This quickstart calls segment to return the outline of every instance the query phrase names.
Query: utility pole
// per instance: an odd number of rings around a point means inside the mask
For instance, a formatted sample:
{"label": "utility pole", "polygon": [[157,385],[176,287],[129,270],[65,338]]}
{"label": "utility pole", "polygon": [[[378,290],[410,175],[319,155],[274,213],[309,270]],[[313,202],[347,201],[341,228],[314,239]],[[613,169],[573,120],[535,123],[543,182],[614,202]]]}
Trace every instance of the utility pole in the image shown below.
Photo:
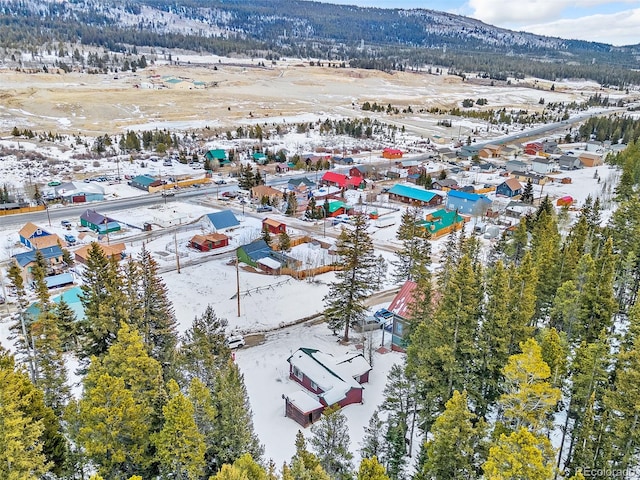
{"label": "utility pole", "polygon": [[238,250],[236,250],[236,286],[237,292],[236,290],[237,302],[237,316],[240,317],[241,315],[240,294],[239,268],[239,263]]}
{"label": "utility pole", "polygon": [[176,232],[174,232],[174,242],[175,252],[176,258],[177,272],[179,275],[181,273],[180,266],[179,256],[178,251],[178,246],[177,241]]}
{"label": "utility pole", "polygon": [[108,219],[106,216],[104,219],[105,229],[107,241],[107,245],[109,245],[110,244],[109,235]]}

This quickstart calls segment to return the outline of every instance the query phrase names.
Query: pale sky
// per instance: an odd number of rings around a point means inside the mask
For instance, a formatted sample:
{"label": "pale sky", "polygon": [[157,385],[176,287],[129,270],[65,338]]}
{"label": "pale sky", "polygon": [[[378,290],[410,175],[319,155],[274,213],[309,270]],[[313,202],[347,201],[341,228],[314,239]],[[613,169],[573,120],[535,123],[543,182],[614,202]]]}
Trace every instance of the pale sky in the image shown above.
{"label": "pale sky", "polygon": [[558,37],[607,43],[615,45],[631,45],[640,44],[640,0],[494,0],[319,0],[325,3],[344,4],[384,8],[422,8],[442,11],[472,17],[489,24],[508,29]]}

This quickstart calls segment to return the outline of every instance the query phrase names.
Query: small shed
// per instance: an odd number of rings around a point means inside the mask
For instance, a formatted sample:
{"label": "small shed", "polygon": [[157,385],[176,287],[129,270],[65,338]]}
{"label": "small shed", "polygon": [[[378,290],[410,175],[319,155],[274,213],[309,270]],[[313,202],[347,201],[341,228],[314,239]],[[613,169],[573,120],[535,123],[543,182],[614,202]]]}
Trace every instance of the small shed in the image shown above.
{"label": "small shed", "polygon": [[278,220],[270,218],[265,218],[262,222],[263,229],[267,228],[270,233],[275,234],[280,234],[286,232],[286,224]]}
{"label": "small shed", "polygon": [[319,401],[303,390],[299,390],[287,395],[282,394],[285,401],[285,416],[294,420],[305,428],[321,418],[321,415],[325,407]]}
{"label": "small shed", "polygon": [[572,205],[574,201],[573,197],[568,195],[562,197],[557,200],[556,205],[560,207],[568,207]]}

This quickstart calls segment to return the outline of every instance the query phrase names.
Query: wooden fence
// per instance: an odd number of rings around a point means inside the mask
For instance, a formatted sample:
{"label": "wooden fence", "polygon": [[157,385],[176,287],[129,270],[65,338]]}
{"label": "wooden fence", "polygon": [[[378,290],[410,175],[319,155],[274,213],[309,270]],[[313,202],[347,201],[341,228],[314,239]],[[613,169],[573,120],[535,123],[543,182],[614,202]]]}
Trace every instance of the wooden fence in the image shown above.
{"label": "wooden fence", "polygon": [[301,280],[306,278],[311,277],[332,271],[344,270],[344,267],[340,265],[327,265],[315,268],[302,270],[296,270],[284,267],[279,270],[280,275],[289,275],[294,278]]}
{"label": "wooden fence", "polygon": [[46,210],[44,209],[46,208],[42,205],[37,205],[39,206],[32,206],[19,208],[15,209],[5,210],[0,210],[0,216],[5,216],[9,215],[27,213]]}

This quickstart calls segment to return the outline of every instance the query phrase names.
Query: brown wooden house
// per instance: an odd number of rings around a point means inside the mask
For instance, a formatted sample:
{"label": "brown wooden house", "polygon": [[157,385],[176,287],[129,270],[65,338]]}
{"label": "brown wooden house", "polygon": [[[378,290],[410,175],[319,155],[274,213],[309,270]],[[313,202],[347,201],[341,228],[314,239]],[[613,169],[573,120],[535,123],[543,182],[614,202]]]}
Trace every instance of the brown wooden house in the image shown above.
{"label": "brown wooden house", "polygon": [[228,246],[229,242],[229,237],[223,234],[215,233],[210,234],[202,235],[194,235],[189,242],[189,246],[198,250],[202,252],[207,252],[211,250]]}
{"label": "brown wooden house", "polygon": [[[126,247],[124,243],[117,243],[108,245],[98,244],[107,258],[112,258],[118,261],[123,259],[125,255],[125,251]],[[86,265],[91,245],[97,242],[92,242],[92,244],[88,244],[81,247],[75,251],[75,258],[76,262]]]}
{"label": "brown wooden house", "polygon": [[270,218],[266,218],[262,221],[263,229],[266,227],[271,234],[280,234],[286,232],[286,224],[280,221]]}

